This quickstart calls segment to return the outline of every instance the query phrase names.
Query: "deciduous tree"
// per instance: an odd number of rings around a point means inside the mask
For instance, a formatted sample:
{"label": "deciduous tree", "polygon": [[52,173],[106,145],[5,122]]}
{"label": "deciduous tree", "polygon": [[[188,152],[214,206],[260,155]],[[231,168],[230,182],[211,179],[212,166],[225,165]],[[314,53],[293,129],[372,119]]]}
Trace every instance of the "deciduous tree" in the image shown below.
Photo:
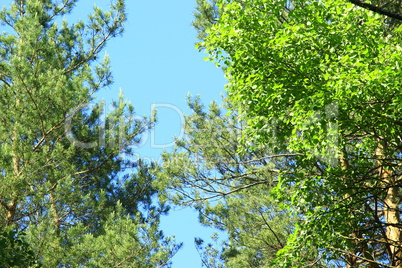
{"label": "deciduous tree", "polygon": [[325,259],[342,259],[346,267],[402,267],[401,170],[402,129],[401,118],[401,74],[400,61],[402,57],[400,26],[390,27],[388,18],[344,1],[272,1],[264,0],[246,1],[222,1],[216,2],[221,9],[219,20],[208,29],[208,35],[200,45],[210,54],[212,60],[224,68],[229,82],[227,88],[229,97],[247,123],[244,141],[253,140],[251,147],[262,144],[270,149],[273,154],[296,153],[291,167],[279,168],[277,194],[284,204],[290,203],[299,208],[302,219],[284,249],[280,253],[280,265],[289,266],[296,260],[302,261],[301,250],[306,244],[318,248]]}

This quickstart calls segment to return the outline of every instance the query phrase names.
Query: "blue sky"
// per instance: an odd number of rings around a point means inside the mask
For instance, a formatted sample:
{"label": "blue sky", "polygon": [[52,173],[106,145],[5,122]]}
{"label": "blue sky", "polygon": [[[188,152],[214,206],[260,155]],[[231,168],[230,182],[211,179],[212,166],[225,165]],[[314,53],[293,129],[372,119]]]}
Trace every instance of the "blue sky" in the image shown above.
{"label": "blue sky", "polygon": [[[117,98],[121,87],[126,98],[132,102],[138,114],[149,116],[152,106],[156,104],[158,115],[158,123],[154,131],[154,139],[149,135],[145,138],[146,142],[137,152],[140,157],[147,159],[158,160],[163,149],[156,147],[173,142],[173,137],[180,134],[181,119],[179,113],[188,111],[185,98],[188,93],[195,95],[199,94],[206,105],[213,100],[219,101],[222,94],[225,82],[222,71],[218,69],[211,63],[203,60],[206,55],[195,50],[196,33],[191,24],[196,0],[151,0],[147,1],[133,0],[127,0],[128,19],[123,36],[115,39],[110,42],[106,49],[111,59],[112,70],[115,82],[110,89],[105,89],[99,94],[107,102]],[[184,247],[173,259],[173,268],[194,268],[201,267],[201,261],[193,243],[195,237],[201,237],[207,239],[215,230],[198,225],[197,214],[189,209],[170,211],[169,216],[163,218],[161,228],[167,236],[175,235],[178,242],[184,242]],[[87,14],[92,8],[94,4],[106,9],[110,0],[80,0],[74,14]]]}

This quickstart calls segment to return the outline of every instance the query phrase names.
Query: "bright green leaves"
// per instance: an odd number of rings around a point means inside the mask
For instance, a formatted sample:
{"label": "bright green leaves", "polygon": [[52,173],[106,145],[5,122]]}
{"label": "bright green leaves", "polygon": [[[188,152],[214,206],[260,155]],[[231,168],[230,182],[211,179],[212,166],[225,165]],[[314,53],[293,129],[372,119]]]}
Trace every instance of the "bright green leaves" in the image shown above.
{"label": "bright green leaves", "polygon": [[[212,26],[202,46],[216,62],[227,61],[228,68],[224,69],[229,82],[227,86],[229,97],[247,124],[242,136],[245,144],[252,144],[252,149],[264,145],[277,154],[286,152],[297,155],[286,167],[280,166],[280,185],[278,192],[292,190],[290,195],[281,194],[281,201],[299,207],[303,220],[298,227],[300,231],[284,250],[287,259],[281,261],[290,267],[294,265],[290,259],[311,262],[297,253],[306,245],[323,250],[331,245],[331,250],[323,251],[323,258],[336,258],[345,253],[355,256],[362,253],[355,247],[346,248],[354,243],[359,245],[358,236],[365,232],[364,226],[373,222],[377,224],[366,238],[378,246],[368,246],[365,251],[388,260],[395,258],[382,251],[385,246],[377,234],[387,226],[385,220],[379,217],[383,203],[377,206],[379,197],[388,194],[376,183],[384,173],[379,174],[374,171],[382,167],[392,171],[393,176],[400,178],[400,171],[395,165],[399,166],[401,161],[400,134],[402,130],[399,122],[401,101],[400,83],[402,75],[399,62],[402,57],[398,30],[390,31],[380,16],[341,1],[333,0],[312,2],[294,1],[290,3],[270,1],[250,1],[246,4],[239,1],[218,1],[222,11],[219,21]],[[391,185],[387,178],[383,183]],[[365,255],[366,261],[370,262],[370,258]],[[350,217],[348,223],[343,220]]]}
{"label": "bright green leaves", "polygon": [[[225,5],[227,12],[223,12],[219,22],[213,26],[211,33],[204,44],[218,62],[222,60],[214,50],[222,50],[231,60],[227,73],[230,83],[228,87],[230,96],[240,108],[240,112],[248,115],[253,128],[264,132],[260,125],[267,125],[255,119],[262,114],[267,118],[278,121],[280,125],[293,125],[292,137],[297,138],[299,131],[304,131],[306,124],[315,129],[314,125],[326,125],[330,122],[323,115],[317,124],[308,120],[317,113],[324,113],[326,107],[336,104],[345,108],[354,103],[368,101],[371,97],[363,90],[370,81],[365,77],[384,64],[384,48],[394,50],[384,43],[387,39],[381,38],[382,25],[377,16],[372,16],[367,12],[355,9],[351,4],[326,3],[316,2],[309,4],[294,2],[295,7],[287,10],[277,3],[263,2],[267,5],[282,9],[287,16],[278,24],[278,14],[269,15],[261,9],[262,4],[255,1],[243,8],[238,2]],[[311,139],[326,139],[326,131],[316,130]],[[278,131],[277,135],[289,138],[286,127],[283,132]],[[286,121],[280,119],[285,112],[293,119]],[[259,20],[254,24],[255,18],[264,15],[266,20]],[[375,83],[387,90],[387,83]],[[396,62],[386,66],[398,65]],[[299,150],[296,146],[293,150]]]}

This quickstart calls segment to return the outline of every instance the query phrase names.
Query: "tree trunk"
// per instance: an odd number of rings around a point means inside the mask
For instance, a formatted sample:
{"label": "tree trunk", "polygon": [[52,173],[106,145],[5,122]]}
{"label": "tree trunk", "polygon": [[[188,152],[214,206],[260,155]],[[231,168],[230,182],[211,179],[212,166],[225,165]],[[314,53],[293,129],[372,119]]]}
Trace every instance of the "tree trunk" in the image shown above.
{"label": "tree trunk", "polygon": [[[399,208],[400,202],[400,198],[398,193],[399,189],[397,186],[390,186],[388,185],[387,194],[384,200],[384,214],[386,225],[386,232],[387,240],[389,243],[390,258],[393,265],[397,268],[402,268],[402,250],[401,229],[400,224],[401,224]],[[392,175],[390,171],[386,170],[383,174],[389,178],[384,178],[384,182],[391,185],[390,180],[391,180],[389,176]]]}
{"label": "tree trunk", "polygon": [[6,219],[6,225],[8,226],[14,224],[15,215],[17,203],[14,199],[13,201],[9,202],[9,203],[6,208],[7,212]]}
{"label": "tree trunk", "polygon": [[401,197],[399,193],[399,188],[396,180],[390,167],[388,169],[384,160],[383,147],[380,143],[376,151],[377,161],[379,164],[379,174],[382,180],[383,187],[386,189],[386,195],[384,199],[384,206],[383,210],[384,214],[386,230],[386,239],[388,243],[387,247],[388,247],[390,263],[397,268],[402,268],[402,250],[401,223],[399,207],[401,203]]}
{"label": "tree trunk", "polygon": [[60,224],[60,219],[57,210],[56,204],[56,200],[53,194],[54,193],[50,193],[50,200],[51,208],[53,216],[53,222],[56,229],[57,230],[59,230]]}
{"label": "tree trunk", "polygon": [[[13,170],[12,179],[17,180],[20,175],[20,158],[18,157],[18,153],[17,149],[18,145],[18,133],[16,127],[13,131],[12,143],[12,151],[13,155],[12,158]],[[10,225],[14,224],[15,216],[17,205],[17,201],[15,198],[11,201],[10,201],[6,208],[7,209],[6,224],[6,225]],[[16,99],[16,107],[18,107],[20,103],[20,99]],[[15,193],[11,193],[12,196]]]}

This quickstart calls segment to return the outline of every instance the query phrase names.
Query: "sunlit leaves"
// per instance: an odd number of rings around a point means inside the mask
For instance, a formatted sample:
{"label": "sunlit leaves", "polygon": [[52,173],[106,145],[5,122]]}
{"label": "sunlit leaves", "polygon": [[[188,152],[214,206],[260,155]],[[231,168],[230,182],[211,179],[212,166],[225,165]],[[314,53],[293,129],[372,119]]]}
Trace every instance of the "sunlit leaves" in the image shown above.
{"label": "sunlit leaves", "polygon": [[[303,232],[288,247],[288,258],[300,258],[292,248],[308,244],[324,249],[330,245],[343,251],[353,238],[346,238],[353,228],[358,233],[373,221],[377,224],[374,231],[367,236],[380,248],[370,247],[365,250],[389,259],[395,258],[380,251],[385,247],[376,236],[385,228],[383,219],[378,219],[375,212],[367,208],[386,194],[376,182],[380,178],[374,171],[381,165],[392,171],[396,179],[396,183],[400,183],[400,141],[401,125],[398,120],[401,103],[400,78],[402,74],[399,67],[401,57],[399,32],[389,31],[380,16],[341,1],[318,1],[314,2],[296,1],[289,3],[277,1],[251,1],[243,5],[241,1],[221,1],[217,3],[223,10],[218,22],[212,26],[202,46],[213,61],[219,62],[226,61],[225,74],[229,81],[227,88],[229,96],[247,123],[243,138],[244,142],[250,141],[257,146],[263,144],[276,153],[290,152],[300,154],[292,163],[290,170],[283,169],[279,175],[280,191],[292,187],[292,196],[281,195],[281,200],[299,207],[304,221],[298,226]],[[329,250],[322,253],[325,258],[339,257],[339,252]],[[385,158],[378,160],[379,147]],[[350,222],[343,222],[344,218],[350,217]],[[354,247],[351,254],[359,254]],[[316,230],[309,235],[305,235],[307,231]]]}

